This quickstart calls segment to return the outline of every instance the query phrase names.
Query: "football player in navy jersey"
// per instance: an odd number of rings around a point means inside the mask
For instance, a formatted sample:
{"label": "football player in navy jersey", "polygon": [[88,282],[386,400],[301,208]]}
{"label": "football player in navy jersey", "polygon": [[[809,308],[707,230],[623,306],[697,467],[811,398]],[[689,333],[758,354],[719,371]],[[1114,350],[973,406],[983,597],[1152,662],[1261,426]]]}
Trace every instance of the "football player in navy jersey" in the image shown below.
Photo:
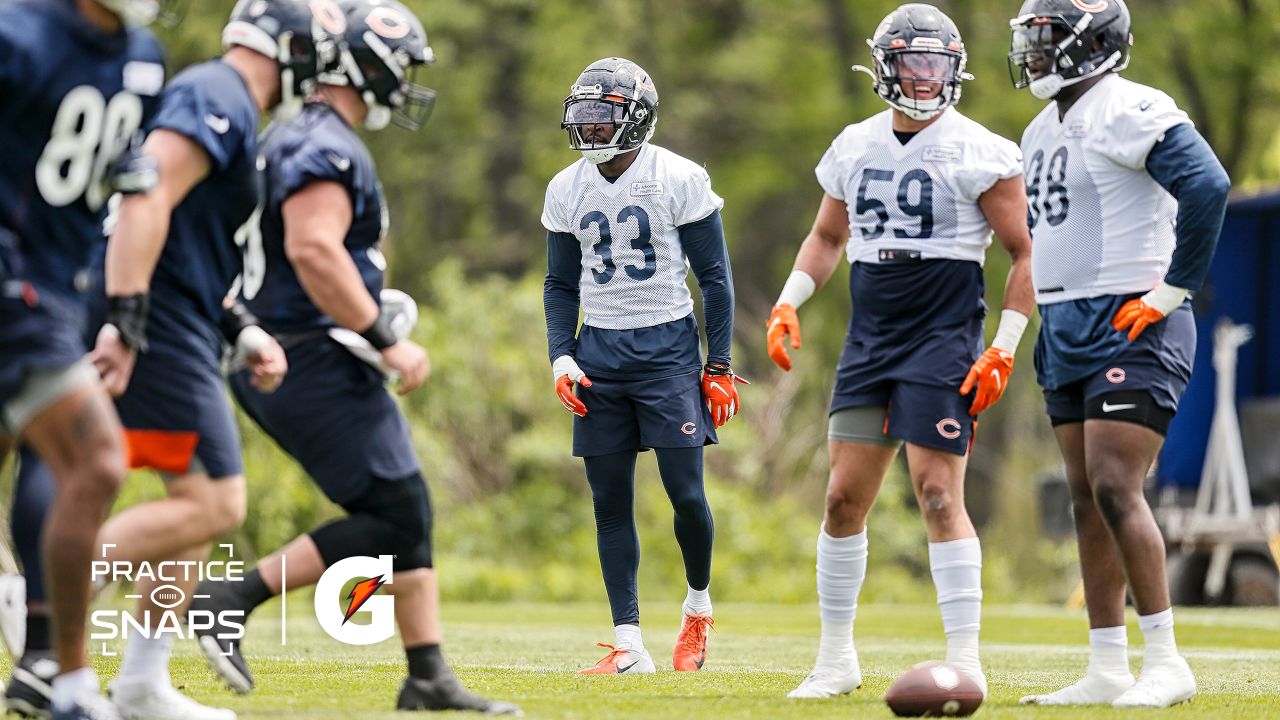
{"label": "football player in navy jersey", "polygon": [[[399,710],[468,710],[494,714],[518,713],[516,706],[479,697],[464,689],[442,656],[438,588],[432,557],[430,501],[404,416],[384,387],[385,373],[398,377],[400,395],[417,389],[429,374],[426,350],[405,337],[414,319],[404,316],[406,295],[383,289],[383,260],[378,248],[387,231],[387,214],[373,159],[353,128],[381,129],[392,123],[413,130],[424,124],[435,93],[412,82],[418,69],[434,60],[423,26],[408,8],[393,0],[357,0],[343,4],[347,27],[335,67],[323,76],[318,92],[296,120],[272,125],[262,139],[266,202],[248,251],[265,262],[263,276],[246,278],[240,292],[250,312],[287,347],[290,373],[277,391],[265,394],[248,370],[232,375],[231,387],[242,408],[287,452],[298,460],[330,500],[344,508],[349,515],[302,535],[263,561],[239,583],[201,583],[193,609],[250,611],[283,590],[315,584],[328,566],[354,556],[394,555],[393,573],[385,589],[395,596],[395,613],[409,669],[396,703]],[[218,626],[202,632],[201,644],[215,670],[237,691],[249,691],[255,683],[236,641],[218,641]]]}
{"label": "football player in navy jersey", "polygon": [[[0,6],[0,141],[5,149],[0,155],[0,459],[20,440],[49,465],[54,483],[43,537],[53,637],[33,637],[33,645],[52,644],[56,659],[44,651],[18,664],[34,702],[46,711],[51,697],[54,718],[116,717],[114,710],[99,696],[96,675],[85,665],[85,618],[90,592],[90,566],[97,534],[125,471],[118,418],[91,365],[83,360],[82,325],[85,313],[80,280],[100,231],[100,214],[106,199],[108,170],[155,107],[164,83],[163,53],[152,35],[131,21],[147,21],[156,11],[155,0],[24,0]],[[39,587],[39,560],[28,564],[29,578]]]}
{"label": "football player in navy jersey", "polygon": [[[154,468],[165,476],[167,498],[134,506],[108,520],[99,536],[108,560],[129,562],[203,559],[211,541],[240,525],[246,508],[238,435],[219,371],[224,338],[238,347],[264,389],[277,385],[285,367],[282,349],[259,329],[244,331],[242,315],[225,322],[223,302],[242,267],[239,230],[253,214],[258,202],[257,133],[260,114],[274,108],[300,107],[302,95],[313,85],[324,49],[333,45],[305,0],[241,0],[223,31],[224,56],[185,70],[168,83],[145,142],[125,165],[152,169],[156,182],[121,199],[104,259],[105,322],[90,356],[113,395],[128,437],[131,466]],[[171,687],[166,671],[173,635],[148,636],[130,634],[118,677],[112,683],[112,698],[126,717],[228,719],[234,712],[200,706]],[[152,583],[139,583],[139,615],[164,611],[151,600]],[[174,583],[189,592],[195,578]]]}

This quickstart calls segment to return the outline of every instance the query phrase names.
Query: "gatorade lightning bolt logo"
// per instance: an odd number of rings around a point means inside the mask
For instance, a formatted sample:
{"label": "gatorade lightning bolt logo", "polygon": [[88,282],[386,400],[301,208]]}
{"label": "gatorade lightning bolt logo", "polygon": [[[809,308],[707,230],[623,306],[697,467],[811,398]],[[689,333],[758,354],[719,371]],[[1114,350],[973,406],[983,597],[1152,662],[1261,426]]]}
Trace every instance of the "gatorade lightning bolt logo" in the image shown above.
{"label": "gatorade lightning bolt logo", "polygon": [[384,576],[380,575],[356,584],[348,596],[351,601],[343,619],[343,624],[345,624],[385,582],[382,580]]}

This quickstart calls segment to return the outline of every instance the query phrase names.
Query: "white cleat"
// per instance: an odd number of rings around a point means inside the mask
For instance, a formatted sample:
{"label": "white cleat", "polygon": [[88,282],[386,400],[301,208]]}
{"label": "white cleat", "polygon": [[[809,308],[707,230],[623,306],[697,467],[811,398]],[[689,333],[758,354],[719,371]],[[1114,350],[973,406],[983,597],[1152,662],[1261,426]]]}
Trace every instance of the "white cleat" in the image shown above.
{"label": "white cleat", "polygon": [[184,695],[173,687],[166,677],[158,681],[149,679],[140,681],[121,682],[117,680],[111,684],[111,698],[125,720],[236,720],[236,713],[230,709],[207,707]]}
{"label": "white cleat", "polygon": [[979,664],[975,663],[966,663],[950,661],[948,663],[963,673],[977,685],[981,691],[984,699],[988,696],[988,686],[985,674]]}
{"label": "white cleat", "polygon": [[1146,662],[1136,683],[1121,695],[1112,703],[1112,707],[1123,708],[1143,707],[1150,708],[1164,708],[1190,700],[1197,693],[1197,685],[1193,674],[1185,659],[1179,655],[1148,667]]}
{"label": "white cleat", "polygon": [[818,666],[793,690],[786,697],[793,699],[813,699],[834,697],[848,694],[859,688],[862,683],[862,676],[859,664],[855,655],[851,666],[836,667]]}
{"label": "white cleat", "polygon": [[1045,705],[1109,705],[1135,685],[1135,680],[1131,673],[1120,675],[1105,675],[1101,673],[1087,673],[1084,678],[1069,686],[1047,694],[1024,696],[1018,701],[1022,704]]}

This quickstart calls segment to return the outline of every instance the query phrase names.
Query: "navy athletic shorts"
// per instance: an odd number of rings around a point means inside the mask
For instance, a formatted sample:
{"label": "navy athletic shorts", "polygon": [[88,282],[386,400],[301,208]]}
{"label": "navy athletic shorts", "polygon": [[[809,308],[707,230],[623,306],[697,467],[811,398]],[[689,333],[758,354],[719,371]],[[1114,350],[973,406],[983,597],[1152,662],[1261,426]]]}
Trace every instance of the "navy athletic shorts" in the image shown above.
{"label": "navy athletic shorts", "polygon": [[407,422],[387,390],[380,372],[357,358],[326,334],[320,333],[294,344],[285,339],[289,372],[276,392],[264,395],[252,387],[248,371],[237,372],[230,379],[231,389],[244,411],[288,453],[298,461],[332,502],[343,505],[366,495],[374,478],[399,479],[420,472]]}
{"label": "navy athletic shorts", "polygon": [[971,366],[983,350],[984,286],[981,266],[977,262],[954,260],[923,260],[897,263],[854,263],[849,277],[853,308],[844,350],[837,368],[830,411],[859,406],[888,407],[887,433],[907,442],[962,455],[967,454],[973,435],[974,418],[968,414],[973,395],[963,396],[958,392]]}
{"label": "navy athletic shorts", "polygon": [[580,457],[590,457],[631,450],[698,447],[719,442],[701,390],[701,371],[695,371],[665,378],[634,381],[618,381],[593,378],[591,387],[577,386],[576,393],[587,409],[586,417],[575,416],[573,430],[573,455]]}

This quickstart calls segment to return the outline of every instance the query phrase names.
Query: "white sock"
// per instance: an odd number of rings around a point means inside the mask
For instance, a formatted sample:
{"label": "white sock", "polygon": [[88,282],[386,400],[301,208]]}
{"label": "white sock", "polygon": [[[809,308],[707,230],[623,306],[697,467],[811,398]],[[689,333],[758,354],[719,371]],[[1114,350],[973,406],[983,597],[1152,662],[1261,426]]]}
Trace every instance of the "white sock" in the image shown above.
{"label": "white sock", "polygon": [[83,667],[76,670],[56,676],[52,682],[52,694],[51,701],[54,711],[63,712],[71,710],[75,704],[76,698],[84,694],[99,693],[98,679],[95,672],[91,668]]}
{"label": "white sock", "polygon": [[1174,621],[1171,607],[1164,611],[1144,616],[1140,615],[1138,619],[1144,638],[1144,666],[1149,661],[1157,661],[1173,659],[1178,656],[1174,635]]}
{"label": "white sock", "polygon": [[167,677],[167,668],[174,639],[172,634],[166,633],[154,638],[148,638],[139,633],[129,636],[117,680],[123,682],[154,681],[162,677]]}
{"label": "white sock", "polygon": [[640,627],[637,625],[625,624],[615,626],[615,646],[620,649],[628,649],[640,651],[644,651]]}
{"label": "white sock", "polygon": [[931,572],[935,585],[947,642],[946,662],[979,666],[978,642],[981,620],[981,575],[982,559],[979,538],[974,537],[928,544]]}
{"label": "white sock", "polygon": [[683,613],[686,615],[697,615],[712,616],[713,610],[709,592],[709,587],[698,591],[689,585],[686,598],[683,604]]}
{"label": "white sock", "polygon": [[1127,632],[1124,625],[1111,627],[1091,628],[1089,632],[1091,654],[1087,674],[1100,674],[1110,676],[1127,676],[1130,672],[1127,651]]}
{"label": "white sock", "polygon": [[817,543],[817,586],[822,630],[817,664],[842,667],[850,663],[854,654],[853,627],[857,606],[857,599],[865,577],[868,547],[866,531],[844,538],[837,538],[828,534],[824,527],[820,532]]}

